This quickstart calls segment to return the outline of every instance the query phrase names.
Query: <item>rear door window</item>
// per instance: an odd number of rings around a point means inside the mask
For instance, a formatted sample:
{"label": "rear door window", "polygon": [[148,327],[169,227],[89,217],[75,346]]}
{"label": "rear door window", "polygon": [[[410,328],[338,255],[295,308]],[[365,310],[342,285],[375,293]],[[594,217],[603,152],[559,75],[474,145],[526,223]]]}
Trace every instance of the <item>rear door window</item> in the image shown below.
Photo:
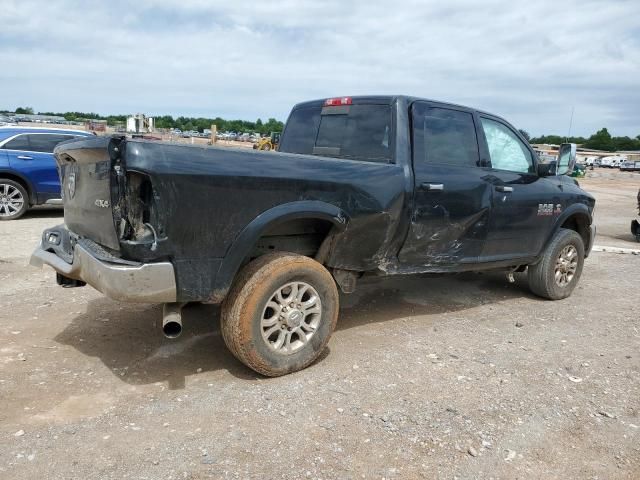
{"label": "rear door window", "polygon": [[282,152],[313,154],[340,158],[387,163],[392,159],[392,113],[390,105],[368,104],[327,107],[303,107],[293,111],[287,124],[280,148]]}
{"label": "rear door window", "polygon": [[31,134],[29,136],[30,150],[35,152],[52,153],[57,144],[75,138],[71,135],[49,134]]}
{"label": "rear door window", "polygon": [[461,167],[468,166],[477,166],[479,162],[479,155],[477,137],[472,114],[468,112],[445,108],[430,106],[424,103],[419,102],[413,105],[413,128],[415,161],[433,164],[442,164]]}
{"label": "rear door window", "polygon": [[6,143],[2,148],[9,150],[24,150],[29,151],[29,144],[28,135],[24,134],[23,135],[19,135],[14,138]]}

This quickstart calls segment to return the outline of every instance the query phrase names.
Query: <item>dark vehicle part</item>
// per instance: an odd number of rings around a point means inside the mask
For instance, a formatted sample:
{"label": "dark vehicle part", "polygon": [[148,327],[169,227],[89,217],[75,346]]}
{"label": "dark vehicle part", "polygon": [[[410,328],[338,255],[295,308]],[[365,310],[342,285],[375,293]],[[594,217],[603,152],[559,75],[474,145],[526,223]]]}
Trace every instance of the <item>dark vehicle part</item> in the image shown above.
{"label": "dark vehicle part", "polygon": [[[223,335],[233,353],[246,364],[265,375],[278,375],[301,368],[316,358],[334,328],[337,309],[337,285],[345,294],[354,290],[360,275],[433,274],[489,270],[511,272],[531,266],[532,287],[548,298],[567,296],[580,275],[574,254],[588,255],[596,231],[592,221],[595,199],[581,189],[576,180],[560,174],[573,168],[575,145],[561,145],[558,163],[544,168],[530,145],[514,127],[500,117],[461,106],[404,96],[366,96],[316,100],[295,105],[287,121],[277,152],[170,144],[116,137],[95,137],[61,145],[55,149],[65,192],[65,226],[48,229],[33,257],[34,264],[46,263],[64,277],[88,283],[114,299],[166,303],[223,303]],[[319,315],[285,300],[297,289],[318,298]],[[182,330],[178,309],[169,313],[164,327],[172,337]],[[576,246],[555,252],[558,237],[581,238],[581,249]],[[311,315],[304,338],[297,321]],[[276,309],[280,328],[268,334]],[[542,281],[559,273],[557,288]],[[283,361],[282,348],[291,352]]]}
{"label": "dark vehicle part", "polygon": [[633,220],[631,223],[631,233],[635,236],[636,240],[636,241],[640,242],[640,224],[637,220]]}
{"label": "dark vehicle part", "polygon": [[0,178],[0,221],[7,220],[14,220],[20,218],[29,209],[29,196],[25,187],[17,181],[5,178]]}
{"label": "dark vehicle part", "polygon": [[235,357],[250,368],[266,376],[278,376],[300,370],[311,364],[324,350],[336,325],[339,306],[339,298],[335,283],[328,271],[319,263],[307,257],[286,253],[272,253],[264,255],[246,266],[240,273],[222,306],[221,329],[225,343]]}
{"label": "dark vehicle part", "polygon": [[86,286],[86,282],[80,280],[69,278],[61,274],[56,272],[56,283],[61,286],[65,288],[73,288]]}
{"label": "dark vehicle part", "polygon": [[560,229],[546,249],[542,258],[538,263],[529,266],[528,275],[530,289],[537,295],[552,300],[559,300],[569,296],[577,284],[583,269],[585,251],[582,237],[576,231],[565,229]]}
{"label": "dark vehicle part", "polygon": [[[636,241],[640,242],[640,222],[637,220],[633,220],[631,223],[631,233],[635,236],[636,240]],[[638,215],[640,215],[640,189],[638,192],[637,199]]]}

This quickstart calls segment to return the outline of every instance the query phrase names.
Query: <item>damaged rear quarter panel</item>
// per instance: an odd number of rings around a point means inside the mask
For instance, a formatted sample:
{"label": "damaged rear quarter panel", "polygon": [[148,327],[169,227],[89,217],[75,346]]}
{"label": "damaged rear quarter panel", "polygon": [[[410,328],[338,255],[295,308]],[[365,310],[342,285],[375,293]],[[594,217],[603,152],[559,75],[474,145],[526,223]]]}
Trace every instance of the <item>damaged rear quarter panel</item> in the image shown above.
{"label": "damaged rear quarter panel", "polygon": [[233,243],[247,226],[263,213],[278,206],[301,201],[318,201],[337,207],[348,221],[335,242],[326,262],[330,266],[358,270],[375,269],[388,246],[387,232],[395,230],[404,203],[405,179],[402,167],[392,164],[368,162],[271,152],[248,151],[216,147],[205,148],[134,141],[126,144],[126,168],[147,174],[151,180],[166,238],[162,251],[175,265],[180,301],[209,299],[214,290],[221,289],[214,281],[219,268]]}

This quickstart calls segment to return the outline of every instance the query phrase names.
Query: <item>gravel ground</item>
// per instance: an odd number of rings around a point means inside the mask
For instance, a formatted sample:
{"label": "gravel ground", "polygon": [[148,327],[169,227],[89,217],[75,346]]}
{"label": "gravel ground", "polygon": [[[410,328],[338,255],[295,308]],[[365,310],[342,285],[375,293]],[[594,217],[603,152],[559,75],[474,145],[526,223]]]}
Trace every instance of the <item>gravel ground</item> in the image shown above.
{"label": "gravel ground", "polygon": [[[640,479],[640,316],[638,312],[640,256],[596,252],[587,260],[580,285],[570,299],[550,303],[529,294],[524,276],[511,285],[499,274],[431,278],[422,276],[363,280],[355,294],[342,296],[341,318],[326,355],[305,371],[277,379],[260,378],[237,362],[226,350],[220,336],[216,306],[192,305],[185,310],[185,333],[177,340],[167,340],[161,335],[159,305],[128,305],[109,300],[90,288],[65,289],[55,286],[52,271],[25,267],[43,228],[63,222],[58,210],[36,210],[20,221],[0,223],[0,479],[87,478],[185,479],[206,478],[563,478]],[[597,196],[598,244],[637,248],[629,233],[640,176],[596,171],[581,183]]]}

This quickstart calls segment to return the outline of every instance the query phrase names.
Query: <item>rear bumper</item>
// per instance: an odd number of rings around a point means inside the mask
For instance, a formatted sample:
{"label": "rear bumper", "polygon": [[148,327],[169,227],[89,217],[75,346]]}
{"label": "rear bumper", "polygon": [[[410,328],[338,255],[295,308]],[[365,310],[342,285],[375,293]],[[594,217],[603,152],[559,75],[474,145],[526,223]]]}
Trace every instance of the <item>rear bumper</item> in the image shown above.
{"label": "rear bumper", "polygon": [[85,282],[112,299],[129,302],[156,303],[167,303],[176,301],[176,285],[173,265],[169,262],[150,263],[137,265],[125,265],[109,263],[96,258],[90,251],[79,244],[74,244],[72,263],[69,263],[56,254],[45,250],[40,245],[33,253],[30,260],[32,266],[41,267],[46,264],[65,277]]}

